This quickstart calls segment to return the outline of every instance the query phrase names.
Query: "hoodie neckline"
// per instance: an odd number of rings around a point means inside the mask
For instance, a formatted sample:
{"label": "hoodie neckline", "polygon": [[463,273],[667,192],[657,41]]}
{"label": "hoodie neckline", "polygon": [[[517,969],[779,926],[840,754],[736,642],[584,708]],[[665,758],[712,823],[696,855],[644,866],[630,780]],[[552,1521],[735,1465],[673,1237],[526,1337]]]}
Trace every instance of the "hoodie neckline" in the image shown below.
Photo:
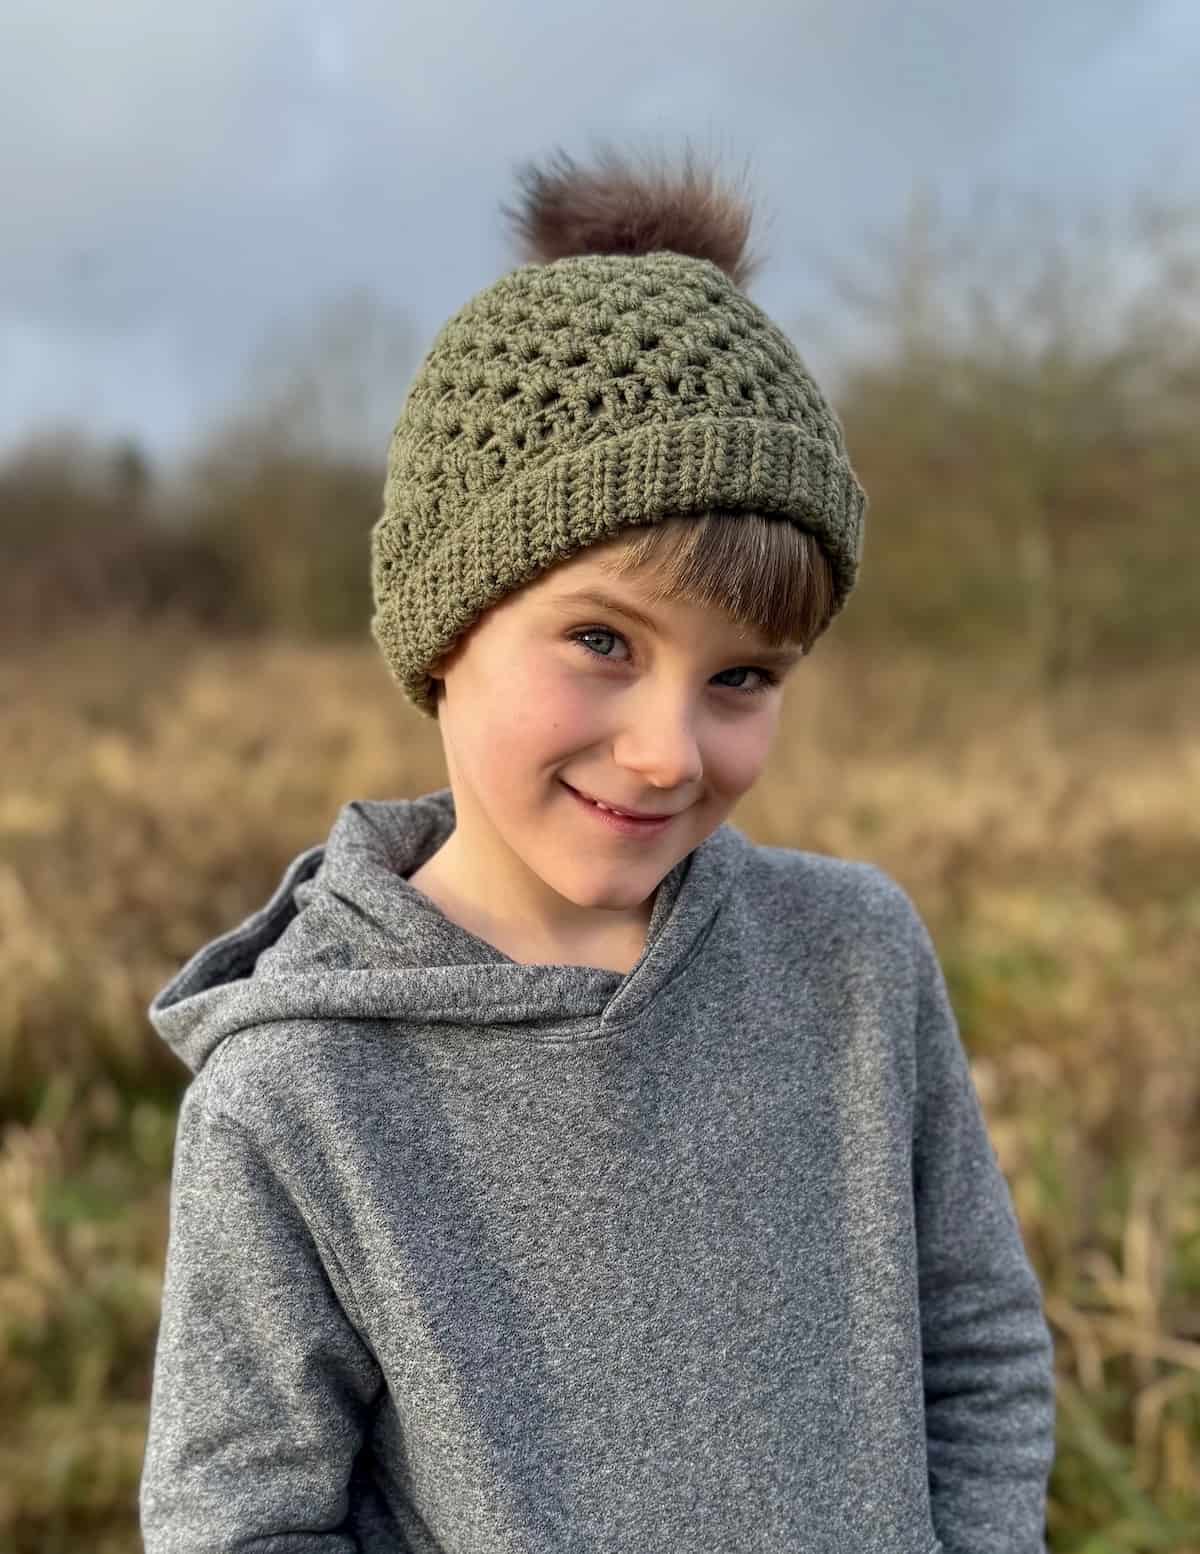
{"label": "hoodie neckline", "polygon": [[[222,1042],[240,1029],[282,1020],[396,1020],[410,1026],[476,1027],[480,1034],[538,1041],[572,1041],[606,1035],[635,1020],[700,951],[753,844],[726,821],[667,872],[658,888],[642,955],[627,973],[592,966],[521,964],[446,917],[408,878],[443,842],[456,825],[452,791],[447,786],[412,799],[348,801],[340,810],[326,842],[303,851],[289,863],[268,902],[199,950],[154,998],[147,1013],[157,1032],[195,1072]],[[444,963],[420,964],[426,954],[436,954]]]}

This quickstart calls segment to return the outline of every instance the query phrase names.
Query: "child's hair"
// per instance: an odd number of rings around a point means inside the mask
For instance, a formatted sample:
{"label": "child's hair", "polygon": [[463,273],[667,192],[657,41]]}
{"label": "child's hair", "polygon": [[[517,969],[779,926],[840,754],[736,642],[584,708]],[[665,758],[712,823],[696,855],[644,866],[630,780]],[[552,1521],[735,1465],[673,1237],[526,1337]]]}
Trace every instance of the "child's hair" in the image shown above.
{"label": "child's hair", "polygon": [[640,527],[596,556],[598,564],[613,575],[642,574],[648,601],[683,600],[723,612],[739,625],[757,631],[771,647],[798,642],[807,654],[833,615],[834,585],[829,561],[812,533],[756,513],[728,513],[711,509],[697,517],[673,515],[651,525]]}
{"label": "child's hair", "polygon": [[437,718],[437,684],[429,670],[491,605],[564,559],[593,546],[603,569],[646,577],[651,598],[684,599],[720,610],[774,645],[795,641],[807,652],[843,606],[858,576],[866,496],[849,462],[841,425],[786,335],[739,289],[754,266],[744,255],[750,207],[687,156],[682,170],[636,168],[612,151],[591,171],[563,156],[550,169],[525,171],[523,207],[509,210],[529,261],[472,298],[441,329],[411,386],[390,442],[383,514],[372,530],[373,633],[393,676],[419,711]]}

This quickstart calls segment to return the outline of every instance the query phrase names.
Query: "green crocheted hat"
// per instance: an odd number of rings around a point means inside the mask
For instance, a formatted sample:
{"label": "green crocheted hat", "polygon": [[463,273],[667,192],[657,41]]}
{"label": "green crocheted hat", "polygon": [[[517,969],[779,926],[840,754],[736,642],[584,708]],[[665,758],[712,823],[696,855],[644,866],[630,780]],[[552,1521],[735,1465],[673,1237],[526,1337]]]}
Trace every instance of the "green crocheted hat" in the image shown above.
{"label": "green crocheted hat", "polygon": [[391,674],[418,711],[437,718],[429,668],[491,605],[558,561],[633,526],[714,509],[774,515],[814,534],[832,566],[835,615],[855,586],[867,498],[849,462],[841,426],[788,338],[742,290],[747,208],[698,184],[690,163],[682,178],[648,180],[615,163],[589,175],[564,158],[560,172],[526,174],[530,197],[520,222],[537,257],[475,295],[441,329],[411,385],[390,442],[382,514],[371,531],[373,634]]}

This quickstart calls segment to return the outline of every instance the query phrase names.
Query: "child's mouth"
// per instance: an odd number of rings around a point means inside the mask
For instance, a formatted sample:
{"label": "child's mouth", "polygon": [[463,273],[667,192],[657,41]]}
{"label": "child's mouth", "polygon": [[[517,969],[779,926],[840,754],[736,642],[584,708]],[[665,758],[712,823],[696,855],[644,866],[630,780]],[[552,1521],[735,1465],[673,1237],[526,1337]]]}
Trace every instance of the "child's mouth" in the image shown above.
{"label": "child's mouth", "polygon": [[617,834],[646,838],[660,834],[676,816],[670,815],[645,820],[619,814],[601,807],[581,794],[564,781],[564,787],[584,810]]}

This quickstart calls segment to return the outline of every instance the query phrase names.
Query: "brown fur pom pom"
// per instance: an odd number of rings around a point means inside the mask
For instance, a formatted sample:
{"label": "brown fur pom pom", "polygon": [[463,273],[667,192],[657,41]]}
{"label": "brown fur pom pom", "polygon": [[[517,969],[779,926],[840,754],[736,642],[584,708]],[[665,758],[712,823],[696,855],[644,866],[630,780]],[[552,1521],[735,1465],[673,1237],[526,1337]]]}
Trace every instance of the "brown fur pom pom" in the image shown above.
{"label": "brown fur pom pom", "polygon": [[681,169],[648,160],[642,168],[613,148],[601,148],[593,168],[581,167],[560,149],[545,168],[527,163],[518,174],[524,197],[518,206],[501,205],[501,210],[515,228],[525,262],[544,263],[575,255],[612,253],[643,254],[662,249],[712,261],[742,289],[763,261],[744,254],[752,215],[748,199],[720,183],[712,168],[698,166],[689,146]]}

